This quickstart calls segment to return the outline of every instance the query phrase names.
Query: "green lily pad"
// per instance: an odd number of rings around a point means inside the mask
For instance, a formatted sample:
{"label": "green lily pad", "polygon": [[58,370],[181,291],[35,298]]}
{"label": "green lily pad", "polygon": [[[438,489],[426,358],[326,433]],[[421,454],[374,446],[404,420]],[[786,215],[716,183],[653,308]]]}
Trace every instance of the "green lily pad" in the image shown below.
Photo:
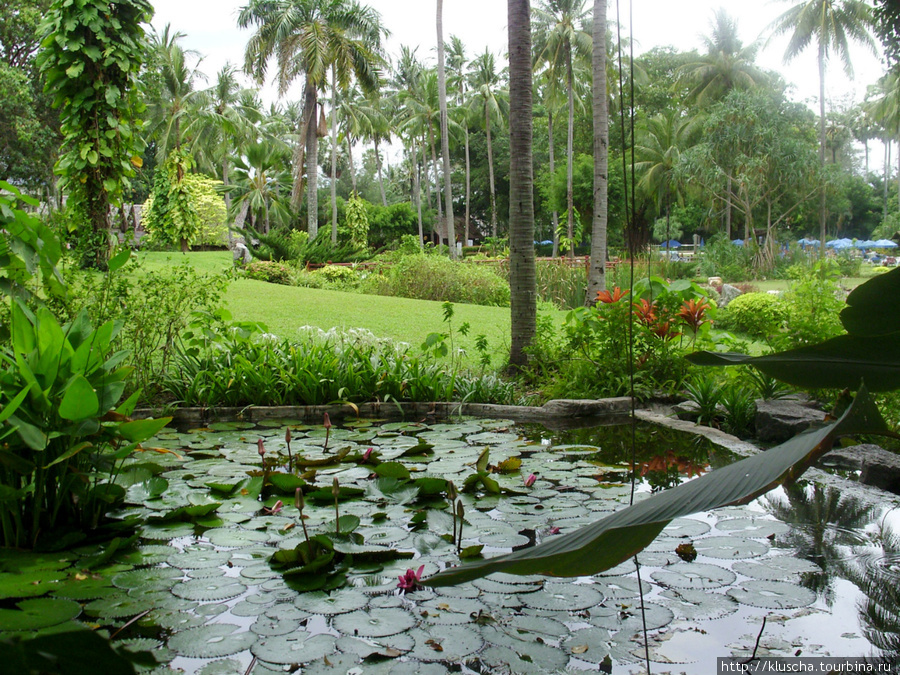
{"label": "green lily pad", "polygon": [[236,625],[221,623],[215,623],[179,632],[168,639],[168,647],[183,656],[193,658],[218,658],[235,654],[251,647],[256,639],[256,635]]}
{"label": "green lily pad", "polygon": [[653,572],[650,576],[658,583],[670,587],[693,589],[700,589],[717,588],[730,585],[736,580],[736,576],[731,570],[715,565],[699,563],[678,563]]}
{"label": "green lily pad", "polygon": [[721,531],[731,533],[738,536],[752,538],[769,538],[778,535],[782,535],[790,531],[790,527],[784,523],[772,519],[756,518],[732,518],[719,520],[716,524],[716,528]]}
{"label": "green lily pad", "polygon": [[324,634],[313,635],[303,632],[296,632],[290,635],[274,636],[260,639],[252,645],[251,652],[259,659],[268,663],[283,664],[298,664],[302,665],[316,661],[334,653],[336,640],[335,636]]}
{"label": "green lily pad", "polygon": [[480,630],[475,625],[463,626],[445,626],[441,625],[425,629],[415,628],[410,630],[409,634],[415,641],[415,646],[411,654],[416,659],[423,662],[458,662],[481,649],[484,643]]}
{"label": "green lily pad", "polygon": [[368,600],[366,595],[355,589],[348,589],[332,594],[321,591],[299,595],[294,603],[296,607],[311,614],[320,614],[328,616],[345,613],[361,609],[366,605]]}
{"label": "green lily pad", "polygon": [[189,546],[185,548],[182,552],[175,553],[169,556],[167,560],[168,564],[176,568],[193,570],[202,568],[217,567],[224,565],[228,562],[231,556],[228,552],[217,551],[213,548]]}
{"label": "green lily pad", "polygon": [[258,617],[254,623],[250,627],[251,631],[260,636],[272,636],[292,634],[300,631],[300,620],[289,618],[272,618],[264,613]]}
{"label": "green lily pad", "polygon": [[666,605],[673,610],[678,617],[682,617],[688,620],[710,620],[720,618],[729,614],[736,612],[739,607],[738,602],[729,596],[703,590],[677,589],[668,589],[661,591],[660,595],[668,600]]}
{"label": "green lily pad", "polygon": [[780,556],[771,556],[753,561],[737,561],[732,566],[733,570],[746,576],[756,579],[773,581],[784,580],[792,575],[808,573],[822,573],[822,568],[810,561],[788,555]]}
{"label": "green lily pad", "polygon": [[522,600],[526,606],[536,609],[556,611],[575,611],[588,608],[604,602],[604,595],[592,586],[581,584],[551,582],[544,584],[544,588],[540,591],[523,595]]}
{"label": "green lily pad", "polygon": [[360,610],[336,616],[333,621],[333,627],[344,635],[375,638],[388,636],[400,633],[414,626],[416,621],[411,613],[399,608],[376,608],[366,611]]}
{"label": "green lily pad", "polygon": [[609,640],[610,636],[608,631],[602,628],[589,628],[573,632],[567,639],[562,642],[561,647],[567,653],[580,660],[595,664],[601,664],[610,654]]}
{"label": "green lily pad", "polygon": [[60,583],[58,588],[53,593],[54,597],[75,600],[91,600],[103,597],[117,591],[109,577],[80,574],[76,574]]}
{"label": "green lily pad", "polygon": [[81,607],[78,603],[71,600],[52,598],[37,598],[20,601],[17,605],[18,609],[0,609],[0,630],[7,631],[25,631],[43,629],[70,621],[82,613]]}
{"label": "green lily pad", "polygon": [[68,576],[65,571],[57,570],[39,570],[20,573],[0,573],[0,598],[25,598],[42,596],[58,588],[58,582]]}
{"label": "green lily pad", "polygon": [[751,539],[727,536],[715,536],[696,540],[694,544],[698,554],[721,559],[738,559],[758,557],[765,554],[770,548],[765,544]]}
{"label": "green lily pad", "polygon": [[248,588],[231,577],[210,578],[196,579],[185,582],[179,583],[172,588],[172,593],[178,597],[202,602],[223,601],[239,596]]}
{"label": "green lily pad", "polygon": [[728,595],[740,603],[757,607],[771,609],[792,609],[807,606],[815,602],[816,594],[812,591],[796,584],[778,581],[748,580],[728,590]]}
{"label": "green lily pad", "polygon": [[231,658],[233,659],[223,659],[210,662],[205,665],[197,671],[196,675],[232,675],[244,672],[244,667],[240,660]]}
{"label": "green lily pad", "polygon": [[633,602],[606,603],[606,605],[591,608],[589,622],[596,627],[618,631],[642,631],[645,622],[648,630],[655,630],[668,625],[674,620],[674,614],[672,610],[657,603],[645,602],[643,614],[640,605],[640,601],[637,597]]}
{"label": "green lily pad", "polygon": [[170,567],[149,568],[137,569],[115,575],[112,579],[112,583],[118,588],[123,589],[162,590],[169,589],[183,577],[183,571]]}
{"label": "green lily pad", "polygon": [[564,672],[570,656],[559,649],[549,645],[535,642],[525,643],[514,641],[514,646],[494,645],[488,647],[479,653],[481,660],[498,672],[509,672],[525,675],[533,673],[539,675],[550,672]]}

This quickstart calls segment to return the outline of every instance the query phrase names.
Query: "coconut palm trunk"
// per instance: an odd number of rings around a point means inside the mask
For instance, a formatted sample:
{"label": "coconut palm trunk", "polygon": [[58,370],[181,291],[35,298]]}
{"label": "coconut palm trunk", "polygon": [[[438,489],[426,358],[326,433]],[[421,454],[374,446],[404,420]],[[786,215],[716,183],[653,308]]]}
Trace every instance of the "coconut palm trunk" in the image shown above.
{"label": "coconut palm trunk", "polygon": [[[553,135],[553,115],[552,111],[548,111],[548,126],[549,148],[549,170],[551,177],[555,172],[555,157]],[[559,221],[558,212],[554,209],[551,214],[552,234],[551,238],[553,242],[552,257],[557,257],[559,254]]]}
{"label": "coconut palm trunk", "polygon": [[317,168],[318,146],[317,111],[318,113],[317,92],[315,86],[308,83],[305,88],[304,98],[305,102],[304,109],[306,146],[305,150],[307,190],[307,228],[310,242],[318,236]]}
{"label": "coconut palm trunk", "polygon": [[338,216],[336,197],[337,173],[337,79],[335,69],[333,65],[332,70],[332,99],[331,122],[331,171],[330,190],[332,218],[331,227],[331,239],[333,244],[337,245],[337,238],[338,228],[337,224]]}
{"label": "coconut palm trunk", "polygon": [[449,153],[449,126],[447,106],[445,61],[442,19],[443,5],[443,0],[437,0],[436,24],[438,53],[438,84],[442,158],[444,178],[444,191],[445,231],[450,251],[450,258],[454,260],[457,256],[455,229],[453,220],[451,171]]}
{"label": "coconut palm trunk", "polygon": [[606,283],[605,268],[607,252],[608,196],[608,103],[606,79],[606,58],[607,4],[606,0],[595,0],[592,33],[593,50],[592,57],[593,85],[592,89],[594,173],[593,178],[594,202],[590,266],[586,299],[586,304],[592,304],[599,291],[605,290]]}
{"label": "coconut palm trunk", "polygon": [[508,0],[510,83],[509,135],[510,139],[510,211],[509,216],[510,240],[511,339],[510,369],[519,369],[527,363],[529,347],[536,332],[536,274],[535,265],[532,145],[533,130],[530,4],[529,0]]}
{"label": "coconut palm trunk", "polygon": [[825,115],[825,43],[820,40],[818,48],[819,99],[820,108],[819,131],[819,162],[821,173],[821,180],[819,208],[819,224],[820,254],[824,257],[826,250],[826,196],[825,173],[826,124]]}
{"label": "coconut palm trunk", "polygon": [[485,103],[485,122],[488,160],[489,176],[490,201],[491,207],[491,227],[492,237],[497,237],[497,225],[496,204],[495,185],[492,147],[491,124],[491,118],[487,100]]}
{"label": "coconut palm trunk", "polygon": [[567,236],[569,244],[568,253],[568,258],[575,258],[574,226],[573,162],[574,134],[574,87],[573,79],[571,45],[568,44],[566,54],[568,119],[567,134]]}

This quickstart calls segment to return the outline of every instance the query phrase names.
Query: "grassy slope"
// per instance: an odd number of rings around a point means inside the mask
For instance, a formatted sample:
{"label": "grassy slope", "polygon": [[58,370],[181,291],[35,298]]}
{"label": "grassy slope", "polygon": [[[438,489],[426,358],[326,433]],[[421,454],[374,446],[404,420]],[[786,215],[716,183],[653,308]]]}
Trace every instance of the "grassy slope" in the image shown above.
{"label": "grassy slope", "polygon": [[[430,332],[445,332],[442,303],[344,292],[283,286],[245,279],[236,279],[230,284],[225,303],[235,320],[257,321],[265,324],[272,333],[289,338],[295,337],[299,326],[312,325],[326,330],[332,328],[366,328],[379,337],[387,337],[406,342],[418,348]],[[480,334],[487,336],[494,365],[501,365],[509,350],[510,317],[509,308],[504,308],[459,304],[454,306],[453,328],[456,332],[465,321],[471,325],[470,338],[458,338],[458,344],[474,353],[474,337]],[[143,262],[149,270],[186,261],[200,271],[214,273],[229,269],[231,265],[231,254],[227,250],[186,254],[150,252],[141,254]],[[564,314],[559,312],[558,321]]]}

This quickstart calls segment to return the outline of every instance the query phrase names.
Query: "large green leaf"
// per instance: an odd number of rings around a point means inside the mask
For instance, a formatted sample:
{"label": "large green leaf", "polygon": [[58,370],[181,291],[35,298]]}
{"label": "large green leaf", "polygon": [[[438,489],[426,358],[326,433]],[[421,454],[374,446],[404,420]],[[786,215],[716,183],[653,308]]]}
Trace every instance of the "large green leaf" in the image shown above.
{"label": "large green leaf", "polygon": [[869,338],[848,334],[839,336],[818,344],[762,356],[753,357],[736,353],[696,352],[685,357],[692,363],[705,366],[750,365],[779,380],[798,387],[809,388],[821,388],[856,389],[862,379],[870,391],[888,391],[900,388],[900,333]]}
{"label": "large green leaf", "polygon": [[888,430],[876,406],[863,388],[844,414],[835,422],[804,433],[779,446],[649,497],[588,526],[562,536],[554,537],[537,546],[509,554],[448,569],[423,581],[425,585],[438,586],[452,585],[500,571],[519,575],[538,574],[569,577],[596,574],[623,562],[648,545],[670,521],[676,518],[729,505],[745,504],[787,480],[794,480],[819,457],[829,450],[837,436],[852,433],[882,433]]}
{"label": "large green leaf", "polygon": [[79,374],[72,378],[65,391],[57,413],[64,419],[71,420],[81,420],[96,416],[99,409],[99,401],[97,395],[89,381],[84,376]]}
{"label": "large green leaf", "polygon": [[132,421],[121,424],[118,428],[119,433],[125,438],[132,442],[139,443],[145,441],[155,435],[171,421],[172,417],[166,417],[157,419],[145,419]]}
{"label": "large green leaf", "polygon": [[840,318],[847,332],[854,335],[866,337],[878,336],[900,332],[900,267],[889,272],[875,277],[853,290],[847,298],[847,307],[842,310]]}

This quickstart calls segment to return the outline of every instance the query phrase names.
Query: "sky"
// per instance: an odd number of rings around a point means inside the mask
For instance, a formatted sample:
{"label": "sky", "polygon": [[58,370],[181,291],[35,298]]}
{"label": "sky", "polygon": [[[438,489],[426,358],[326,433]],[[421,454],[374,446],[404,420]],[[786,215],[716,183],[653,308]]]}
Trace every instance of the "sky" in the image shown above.
{"label": "sky", "polygon": [[[737,20],[740,37],[746,45],[759,38],[763,47],[758,54],[758,64],[763,68],[780,71],[792,88],[789,93],[793,100],[805,102],[818,112],[818,79],[814,48],[810,48],[785,66],[782,60],[787,38],[768,41],[768,25],[793,3],[788,0],[620,0],[623,37],[629,34],[629,11],[633,12],[633,31],[636,55],[658,46],[671,45],[680,51],[703,50],[702,34],[709,34],[713,11],[722,6]],[[228,61],[241,66],[244,48],[251,31],[236,28],[236,16],[244,0],[154,0],[156,11],[152,24],[159,31],[168,23],[186,35],[181,44],[206,56],[200,67],[213,83],[217,71]],[[498,55],[505,53],[507,42],[507,4],[505,0],[444,0],[443,26],[445,39],[454,34],[462,38],[470,58],[488,47]],[[391,34],[386,49],[391,56],[398,54],[400,45],[418,46],[418,56],[423,59],[435,59],[436,31],[436,0],[368,0],[368,4],[378,11]],[[855,45],[852,54],[854,77],[847,77],[839,61],[830,63],[826,77],[826,102],[845,105],[864,100],[867,86],[874,84],[883,72],[880,58]],[[263,97],[268,104],[276,100],[275,88],[270,85],[263,88]],[[607,0],[609,22],[616,20],[616,0]],[[288,100],[300,99],[301,85],[299,81],[287,95]]]}

